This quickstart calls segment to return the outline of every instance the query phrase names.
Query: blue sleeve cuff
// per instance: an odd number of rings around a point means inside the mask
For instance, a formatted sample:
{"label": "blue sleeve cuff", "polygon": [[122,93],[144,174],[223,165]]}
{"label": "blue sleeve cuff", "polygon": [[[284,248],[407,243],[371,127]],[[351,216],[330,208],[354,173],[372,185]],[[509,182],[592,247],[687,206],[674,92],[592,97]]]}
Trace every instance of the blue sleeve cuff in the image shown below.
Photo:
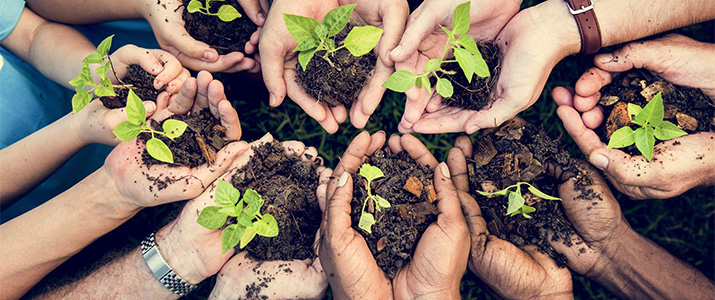
{"label": "blue sleeve cuff", "polygon": [[14,29],[18,23],[22,14],[25,4],[25,0],[2,0],[0,3],[0,40],[4,40]]}

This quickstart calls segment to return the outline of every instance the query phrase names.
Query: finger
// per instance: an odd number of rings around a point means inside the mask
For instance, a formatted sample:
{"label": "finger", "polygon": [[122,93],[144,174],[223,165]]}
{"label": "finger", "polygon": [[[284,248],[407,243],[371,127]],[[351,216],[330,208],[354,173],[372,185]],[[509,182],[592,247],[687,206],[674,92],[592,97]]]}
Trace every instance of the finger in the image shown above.
{"label": "finger", "polygon": [[218,80],[212,80],[208,84],[207,89],[208,107],[212,115],[218,118],[220,117],[219,108],[219,103],[224,102],[222,101],[227,101],[226,96],[224,90],[224,86],[222,82]]}
{"label": "finger", "polygon": [[407,134],[402,136],[400,141],[402,146],[408,153],[414,159],[419,163],[423,165],[427,166],[431,169],[435,170],[434,169],[438,163],[437,159],[433,155],[421,141],[415,137],[409,134]]}
{"label": "finger", "polygon": [[603,148],[594,150],[589,156],[589,161],[596,167],[600,169],[606,174],[613,179],[624,185],[629,185],[647,187],[652,185],[650,184],[657,181],[657,173],[652,167],[645,157],[641,156],[631,156],[617,149],[607,149]]}
{"label": "finger", "polygon": [[351,122],[355,127],[360,129],[364,127],[380,102],[386,90],[380,85],[387,80],[394,70],[390,67],[386,66],[378,60],[374,73],[374,74],[360,92],[357,100],[350,111],[350,116]]}
{"label": "finger", "polygon": [[239,118],[236,111],[233,107],[229,101],[226,100],[219,102],[219,114],[222,126],[226,128],[225,133],[225,140],[240,140],[242,135],[242,131]]}
{"label": "finger", "polygon": [[493,103],[492,107],[486,110],[478,111],[469,117],[469,118],[464,125],[464,129],[467,134],[471,134],[483,128],[493,128],[497,127],[506,121],[512,119],[520,112],[527,108],[531,104],[523,101],[516,101],[503,98],[499,98]]}
{"label": "finger", "polygon": [[602,109],[600,107],[596,107],[588,111],[583,112],[581,116],[583,123],[587,128],[592,129],[598,128],[602,124],[604,117]]}
{"label": "finger", "polygon": [[[601,69],[593,67],[586,71],[579,79],[575,85],[575,90],[577,97],[575,101],[576,108],[580,111],[588,110],[596,105],[596,104],[600,98],[599,92],[601,88],[610,83],[612,79],[612,74]],[[577,102],[583,102],[580,104]]]}
{"label": "finger", "polygon": [[558,106],[568,106],[573,107],[574,105],[573,98],[575,93],[573,88],[569,87],[565,87],[557,86],[552,90],[551,94],[554,101]]}
{"label": "finger", "polygon": [[370,156],[374,154],[378,149],[382,148],[386,140],[386,133],[381,130],[371,135],[371,140],[366,152],[366,155]]}
{"label": "finger", "polygon": [[368,132],[364,131],[358,134],[350,143],[344,153],[334,170],[333,177],[328,185],[328,197],[331,197],[335,190],[339,176],[346,172],[352,174],[356,174],[362,162],[362,160],[371,144],[371,138]]}
{"label": "finger", "polygon": [[239,4],[243,9],[245,13],[257,26],[262,27],[265,22],[265,16],[262,11],[261,6],[258,0],[238,0]]}
{"label": "finger", "polygon": [[[152,75],[156,75],[154,82],[154,88],[159,89],[176,78],[182,75],[184,69],[179,60],[168,52],[158,49],[152,49],[151,52],[152,54],[158,61],[162,66],[160,70],[153,72],[149,71]],[[157,68],[155,64],[153,68]],[[150,52],[147,49],[146,52]]]}
{"label": "finger", "polygon": [[343,123],[347,118],[348,114],[345,106],[343,105],[339,105],[335,107],[330,107],[330,110],[333,116],[337,123]]}
{"label": "finger", "polygon": [[461,149],[455,147],[449,150],[447,158],[447,162],[452,179],[454,184],[457,189],[465,192],[469,192],[469,185],[467,169],[467,165],[466,158]]}
{"label": "finger", "polygon": [[460,149],[464,155],[464,156],[472,158],[473,154],[473,145],[471,140],[469,136],[464,135],[460,135],[455,141],[455,147]]}
{"label": "finger", "polygon": [[584,154],[588,156],[596,149],[605,148],[605,144],[601,142],[599,138],[594,131],[586,127],[577,111],[571,107],[567,106],[560,106],[557,110],[557,114],[562,121],[565,129]]}
{"label": "finger", "polygon": [[328,200],[327,209],[327,231],[334,234],[338,235],[346,231],[351,229],[352,224],[350,216],[351,209],[350,204],[352,199],[353,187],[352,175],[344,171],[337,182],[337,188],[330,199]]}
{"label": "finger", "polygon": [[404,150],[401,143],[400,136],[401,135],[396,134],[392,134],[389,139],[388,142],[388,146],[392,153],[398,153]]}
{"label": "finger", "polygon": [[305,144],[299,141],[293,140],[288,140],[290,141],[286,141],[282,142],[286,156],[296,156],[300,157],[304,153],[305,149]]}
{"label": "finger", "polygon": [[210,72],[204,71],[200,71],[197,75],[197,89],[195,101],[192,110],[192,112],[196,113],[201,110],[210,106],[208,89],[213,77]]}
{"label": "finger", "polygon": [[190,111],[194,104],[198,88],[198,86],[196,78],[190,78],[185,81],[180,90],[177,96],[169,105],[166,110],[171,114],[180,115],[184,115]]}
{"label": "finger", "polygon": [[191,78],[191,75],[187,68],[182,68],[182,69],[179,75],[169,81],[169,83],[165,85],[165,92],[172,94],[177,94],[180,90],[184,82],[189,78]]}
{"label": "finger", "polygon": [[440,22],[439,13],[432,13],[421,5],[418,9],[415,10],[410,17],[407,25],[398,46],[390,52],[390,57],[392,60],[400,62],[406,60],[411,55],[416,52],[419,46],[435,29]]}
{"label": "finger", "polygon": [[438,198],[437,207],[440,213],[440,216],[444,216],[453,222],[459,222],[464,223],[461,207],[457,193],[457,189],[450,177],[450,171],[446,163],[441,163],[435,168],[434,175],[434,187]]}
{"label": "finger", "polygon": [[[169,52],[175,56],[181,63],[185,67],[192,70],[197,71],[203,70],[211,72],[238,72],[235,67],[245,61],[253,61],[250,59],[246,58],[244,54],[239,52],[233,52],[223,55],[218,56],[218,59],[212,62],[208,62],[199,58],[195,58],[171,48],[166,48]],[[249,62],[248,64],[253,64],[253,62]]]}
{"label": "finger", "polygon": [[[270,106],[275,107],[281,104],[286,94],[286,83],[284,79],[284,66],[287,50],[297,46],[295,42],[288,41],[288,45],[284,45],[284,48],[276,47],[274,43],[282,43],[281,39],[274,30],[262,30],[259,39],[263,43],[259,43],[259,53],[261,53],[261,63],[263,78],[270,95],[269,100]],[[280,15],[281,20],[276,21],[278,26],[286,26]],[[287,63],[295,63],[295,61],[290,61]],[[275,16],[269,15],[269,19]]]}
{"label": "finger", "polygon": [[390,57],[390,53],[399,43],[403,35],[406,23],[409,13],[409,7],[405,1],[401,1],[399,7],[392,6],[379,8],[383,23],[382,27],[384,31],[378,46],[378,55],[380,59],[385,66],[392,66],[394,63]]}
{"label": "finger", "polygon": [[318,152],[316,148],[311,146],[312,147],[307,147],[304,152],[301,156],[301,161],[306,162],[313,163],[316,159],[318,156]]}

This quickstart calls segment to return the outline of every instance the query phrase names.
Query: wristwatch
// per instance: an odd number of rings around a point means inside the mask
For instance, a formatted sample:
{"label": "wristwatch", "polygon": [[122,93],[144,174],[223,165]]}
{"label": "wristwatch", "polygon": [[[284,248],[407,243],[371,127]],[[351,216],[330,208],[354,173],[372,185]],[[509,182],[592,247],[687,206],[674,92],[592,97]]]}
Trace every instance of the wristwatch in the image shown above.
{"label": "wristwatch", "polygon": [[197,285],[193,285],[188,283],[182,279],[169,267],[159,251],[155,242],[155,233],[152,233],[140,243],[143,257],[147,265],[154,275],[167,289],[180,296],[185,296],[197,288]]}
{"label": "wristwatch", "polygon": [[569,11],[575,18],[581,38],[581,54],[592,54],[598,51],[602,44],[600,28],[595,14],[593,10],[594,6],[593,0],[566,0]]}

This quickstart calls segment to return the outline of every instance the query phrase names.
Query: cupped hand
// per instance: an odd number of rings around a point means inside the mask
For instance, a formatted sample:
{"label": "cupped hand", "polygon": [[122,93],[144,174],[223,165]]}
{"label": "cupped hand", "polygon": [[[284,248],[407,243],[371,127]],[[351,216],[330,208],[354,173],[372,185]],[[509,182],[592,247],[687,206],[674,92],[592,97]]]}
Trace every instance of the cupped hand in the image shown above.
{"label": "cupped hand", "polygon": [[572,282],[570,272],[565,268],[559,268],[555,262],[549,256],[538,251],[537,246],[529,245],[519,248],[510,243],[490,234],[477,202],[470,196],[465,153],[470,156],[472,152],[472,145],[468,137],[460,137],[456,143],[457,148],[450,150],[447,161],[454,185],[458,188],[456,192],[462,207],[471,239],[471,247],[468,268],[474,273],[495,293],[501,298],[510,299],[540,299],[573,298],[572,291]]}
{"label": "cupped hand", "polygon": [[696,186],[715,184],[715,176],[712,172],[715,161],[715,155],[711,155],[715,147],[715,132],[703,132],[688,135],[671,140],[661,142],[655,146],[652,161],[648,162],[643,155],[631,156],[618,149],[608,149],[595,132],[584,124],[583,117],[574,107],[573,96],[570,90],[563,88],[555,88],[552,95],[559,106],[557,113],[563,123],[566,130],[592,164],[602,170],[616,189],[634,199],[660,199],[674,197]]}
{"label": "cupped hand", "polygon": [[[192,38],[185,29],[182,14],[185,8],[181,0],[166,0],[162,1],[149,1],[142,5],[142,15],[150,24],[160,46],[177,57],[185,67],[196,71],[205,70],[212,72],[236,72],[246,70],[257,72],[260,68],[253,59],[245,57],[244,53],[234,52],[224,55],[218,55],[217,51],[205,43]],[[268,5],[265,0],[239,0],[238,2],[252,21],[259,27],[263,26]],[[247,44],[247,49],[256,49],[257,39],[252,39]]]}
{"label": "cupped hand", "polygon": [[[431,59],[442,57],[449,37],[438,25],[452,29],[453,16],[455,8],[464,1],[453,0],[448,1],[426,0],[409,17],[405,31],[398,46],[390,52],[389,58],[395,61],[395,69],[400,70],[406,70],[416,74],[424,73],[425,64]],[[466,33],[478,40],[493,40],[504,26],[518,12],[520,1],[510,1],[472,0],[470,6],[470,30]],[[408,132],[412,131],[423,132],[430,129],[419,128],[413,129],[414,125],[420,121],[430,100],[432,91],[414,87],[405,93],[407,97],[404,115],[398,127],[401,132]],[[432,129],[436,132],[448,132],[441,129]],[[462,131],[461,127],[450,131]]]}
{"label": "cupped hand", "polygon": [[[114,71],[119,79],[123,79],[127,74],[127,68],[129,65],[136,64],[149,73],[156,76],[152,86],[158,90],[165,87],[165,93],[177,93],[180,89],[186,79],[190,77],[189,71],[185,69],[176,57],[165,51],[158,49],[146,49],[138,47],[134,45],[125,45],[110,55]],[[120,82],[114,75],[110,69],[106,75],[111,79],[113,84],[120,84]]]}
{"label": "cupped hand", "polygon": [[[126,108],[110,109],[104,106],[100,100],[96,99],[89,103],[86,107],[75,114],[73,125],[79,130],[74,131],[79,133],[84,145],[96,143],[102,144],[110,146],[115,146],[121,142],[112,131],[117,125],[123,121],[127,120]],[[152,101],[143,101],[146,111],[146,117],[148,118],[156,111],[156,104]]]}

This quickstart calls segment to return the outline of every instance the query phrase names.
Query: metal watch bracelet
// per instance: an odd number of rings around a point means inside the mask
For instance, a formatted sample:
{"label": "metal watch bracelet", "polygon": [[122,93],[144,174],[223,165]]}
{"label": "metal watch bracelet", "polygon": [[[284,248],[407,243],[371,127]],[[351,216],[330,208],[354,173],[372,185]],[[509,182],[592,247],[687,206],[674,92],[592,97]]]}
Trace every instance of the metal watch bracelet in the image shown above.
{"label": "metal watch bracelet", "polygon": [[156,246],[155,239],[155,233],[152,233],[141,242],[142,255],[149,268],[156,278],[168,289],[172,292],[180,296],[185,296],[197,288],[197,285],[193,285],[186,282],[173,272],[161,255]]}

